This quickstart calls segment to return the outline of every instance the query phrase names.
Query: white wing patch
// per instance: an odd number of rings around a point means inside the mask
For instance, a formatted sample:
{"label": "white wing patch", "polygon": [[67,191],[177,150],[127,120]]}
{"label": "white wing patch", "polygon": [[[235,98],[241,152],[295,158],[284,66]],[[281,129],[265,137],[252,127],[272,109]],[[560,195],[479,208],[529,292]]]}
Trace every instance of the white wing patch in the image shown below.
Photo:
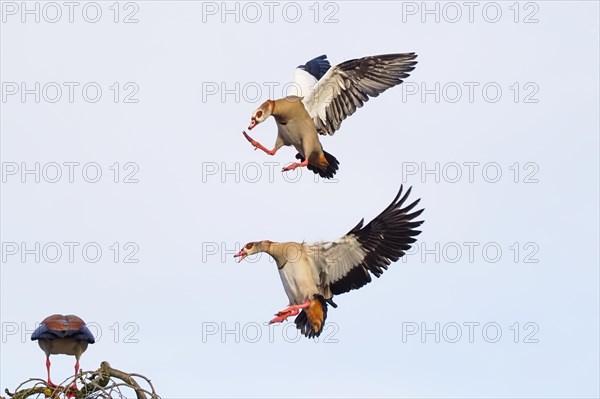
{"label": "white wing patch", "polygon": [[321,284],[327,286],[338,281],[347,275],[351,270],[362,262],[366,256],[366,252],[354,236],[348,235],[335,242],[320,242],[307,246],[307,254],[313,261],[321,276]]}
{"label": "white wing patch", "polygon": [[347,61],[330,68],[321,78],[310,94],[303,97],[303,103],[308,113],[312,117],[318,132],[322,134],[332,135],[340,128],[342,121],[352,114],[372,97],[376,97],[388,89],[401,83],[414,68],[416,55],[411,53],[403,54],[388,54],[361,58]]}
{"label": "white wing patch", "polygon": [[[312,75],[306,71],[297,67],[294,74],[294,83],[295,88],[290,91],[287,95],[294,95],[305,98],[309,96],[316,87],[317,83],[317,79]],[[293,92],[296,91],[296,93]]]}
{"label": "white wing patch", "polygon": [[309,114],[318,126],[321,125],[315,119],[320,119],[321,123],[325,125],[327,116],[326,113],[328,107],[336,96],[340,94],[342,90],[345,90],[345,86],[343,80],[338,73],[339,71],[334,67],[328,70],[327,72],[312,89],[307,96],[302,99],[304,106]]}

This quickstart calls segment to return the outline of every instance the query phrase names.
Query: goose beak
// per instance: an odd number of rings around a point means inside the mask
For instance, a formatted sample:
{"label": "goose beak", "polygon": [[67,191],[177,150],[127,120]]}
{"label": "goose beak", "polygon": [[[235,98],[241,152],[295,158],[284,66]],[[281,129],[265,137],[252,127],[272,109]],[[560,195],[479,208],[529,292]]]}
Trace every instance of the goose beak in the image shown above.
{"label": "goose beak", "polygon": [[252,130],[257,124],[256,119],[254,118],[252,118],[250,124],[248,128],[248,130]]}
{"label": "goose beak", "polygon": [[243,249],[238,252],[238,253],[234,255],[234,258],[239,258],[238,263],[242,261],[244,258],[248,256],[247,252]]}

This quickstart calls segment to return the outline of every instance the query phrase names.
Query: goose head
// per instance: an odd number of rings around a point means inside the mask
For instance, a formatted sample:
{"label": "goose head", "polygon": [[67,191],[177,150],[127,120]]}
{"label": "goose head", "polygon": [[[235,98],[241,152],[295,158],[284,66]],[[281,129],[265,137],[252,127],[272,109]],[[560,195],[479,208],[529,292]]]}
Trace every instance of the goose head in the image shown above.
{"label": "goose head", "polygon": [[251,130],[257,125],[267,119],[272,113],[274,106],[274,101],[270,100],[267,100],[254,112],[248,129]]}
{"label": "goose head", "polygon": [[271,241],[265,240],[264,241],[252,242],[247,243],[238,253],[233,256],[239,259],[239,263],[248,256],[262,252],[266,252]]}

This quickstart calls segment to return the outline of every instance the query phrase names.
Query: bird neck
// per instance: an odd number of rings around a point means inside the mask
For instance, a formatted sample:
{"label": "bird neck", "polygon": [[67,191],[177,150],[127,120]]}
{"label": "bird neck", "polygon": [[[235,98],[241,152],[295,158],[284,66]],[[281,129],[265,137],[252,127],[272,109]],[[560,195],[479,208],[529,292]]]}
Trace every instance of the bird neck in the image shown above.
{"label": "bird neck", "polygon": [[273,244],[271,241],[265,240],[260,242],[257,245],[257,250],[256,248],[257,253],[264,252],[265,252],[272,256],[270,252],[271,252],[271,245]]}
{"label": "bird neck", "polygon": [[285,123],[293,117],[298,110],[298,106],[301,105],[300,98],[296,96],[289,96],[284,98],[272,101],[271,114],[277,121],[281,123]]}
{"label": "bird neck", "polygon": [[303,244],[295,242],[270,242],[267,249],[265,251],[275,260],[277,264],[280,269],[289,261],[299,261],[305,254]]}
{"label": "bird neck", "polygon": [[268,110],[272,116],[273,115],[274,115],[275,108],[276,102],[276,100],[270,100],[270,99],[267,101],[268,105]]}
{"label": "bird neck", "polygon": [[261,242],[260,245],[259,250],[268,254],[276,261],[284,261],[284,252],[281,247],[281,243],[278,243],[266,240]]}

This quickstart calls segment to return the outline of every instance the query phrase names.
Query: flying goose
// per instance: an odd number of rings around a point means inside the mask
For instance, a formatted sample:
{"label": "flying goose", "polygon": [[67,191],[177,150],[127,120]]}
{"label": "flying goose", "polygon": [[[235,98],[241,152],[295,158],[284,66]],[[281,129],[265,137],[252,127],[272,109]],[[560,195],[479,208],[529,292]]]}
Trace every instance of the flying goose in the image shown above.
{"label": "flying goose", "polygon": [[249,255],[265,252],[274,258],[286,293],[290,302],[289,307],[277,313],[271,323],[282,322],[302,311],[295,320],[295,324],[302,334],[310,338],[321,335],[327,315],[327,304],[337,307],[332,297],[362,287],[371,281],[371,274],[379,277],[391,262],[397,261],[411,246],[421,232],[417,229],[424,221],[412,221],[422,213],[423,209],[409,213],[419,203],[419,199],[402,208],[411,191],[410,187],[402,197],[402,185],[397,195],[391,204],[367,225],[363,226],[364,218],[343,237],[333,242],[317,242],[312,244],[293,242],[272,242],[267,240],[247,243],[235,256],[242,260]]}
{"label": "flying goose", "polygon": [[295,72],[295,83],[298,94],[275,100],[267,100],[254,112],[248,129],[251,130],[270,116],[274,117],[277,123],[278,133],[274,148],[270,150],[252,138],[243,130],[243,134],[252,145],[270,155],[274,155],[282,146],[294,146],[298,153],[296,157],[300,162],[295,162],[282,169],[286,171],[305,166],[310,170],[324,178],[332,178],[338,169],[339,163],[335,157],[323,150],[317,134],[333,135],[340,127],[343,120],[352,114],[372,97],[376,97],[387,89],[400,84],[415,67],[417,54],[412,53],[371,56],[350,60],[332,67],[327,59],[326,55],[319,56],[298,67]]}
{"label": "flying goose", "polygon": [[[82,354],[86,351],[88,344],[95,344],[95,339],[83,320],[77,316],[73,315],[67,315],[55,314],[45,318],[31,336],[31,340],[37,340],[40,347],[46,354],[46,365],[48,376],[48,386],[57,387],[50,379],[50,355],[61,354],[75,356],[76,360],[75,367],[75,374],[79,373],[79,360]],[[75,380],[70,388],[77,389]]]}

